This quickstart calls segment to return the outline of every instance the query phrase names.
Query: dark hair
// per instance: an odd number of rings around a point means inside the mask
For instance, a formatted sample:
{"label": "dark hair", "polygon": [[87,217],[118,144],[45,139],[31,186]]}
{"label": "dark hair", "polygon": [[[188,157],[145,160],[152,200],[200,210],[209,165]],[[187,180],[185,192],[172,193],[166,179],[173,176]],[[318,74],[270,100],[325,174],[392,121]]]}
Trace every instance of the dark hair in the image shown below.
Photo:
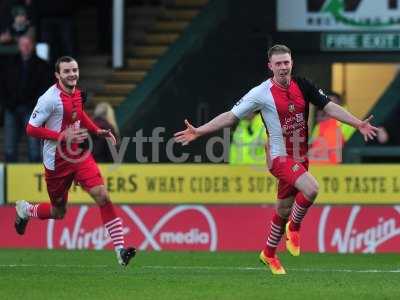
{"label": "dark hair", "polygon": [[59,58],[58,58],[55,64],[55,70],[58,74],[60,71],[60,64],[63,63],[67,63],[71,62],[76,61],[73,57],[69,56],[63,56]]}
{"label": "dark hair", "polygon": [[268,60],[270,60],[272,56],[272,55],[277,54],[284,54],[289,53],[287,54],[291,55],[291,50],[286,46],[281,44],[277,44],[273,46],[268,50]]}

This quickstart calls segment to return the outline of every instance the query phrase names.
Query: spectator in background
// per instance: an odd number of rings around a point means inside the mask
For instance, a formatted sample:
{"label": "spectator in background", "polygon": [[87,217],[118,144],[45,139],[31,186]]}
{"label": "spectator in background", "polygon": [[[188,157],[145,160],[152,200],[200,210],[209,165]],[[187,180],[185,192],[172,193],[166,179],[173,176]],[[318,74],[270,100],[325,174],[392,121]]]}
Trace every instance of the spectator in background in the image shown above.
{"label": "spectator in background", "polygon": [[[33,37],[28,35],[22,36],[18,40],[18,47],[19,53],[9,61],[4,70],[0,75],[0,98],[5,109],[4,116],[5,139],[4,142],[5,160],[8,162],[14,162],[18,161],[18,146],[21,136],[23,136],[33,108],[37,100],[48,88],[51,84],[50,70],[48,64],[35,54],[35,43]],[[28,157],[30,162],[37,162],[41,160],[40,151],[40,144],[38,140],[28,136]]]}
{"label": "spectator in background", "polygon": [[[96,27],[97,31],[95,35],[97,39],[97,54],[111,54],[112,42],[112,25],[113,5],[113,1],[107,0],[83,0],[79,2],[83,7],[87,6],[92,7],[96,7]],[[130,0],[128,5],[133,4]]]}
{"label": "spectator in background", "polygon": [[9,25],[10,24],[12,23],[11,10],[10,4],[8,0],[0,0],[0,35],[4,32],[5,32]]}
{"label": "spectator in background", "polygon": [[40,35],[39,38],[40,41],[48,44],[50,48],[50,65],[53,65],[58,57],[65,56],[74,56],[73,20],[73,15],[77,5],[76,1],[68,0],[32,0],[33,8],[37,16]]}
{"label": "spectator in background", "polygon": [[229,163],[237,165],[265,165],[266,158],[264,146],[267,140],[267,137],[264,125],[261,117],[259,113],[253,113],[241,120],[234,131],[231,142],[229,156]]}
{"label": "spectator in background", "polygon": [[111,50],[112,40],[111,42],[112,34],[112,26],[111,22],[112,18],[112,1],[106,0],[97,0],[96,3],[97,17],[96,15],[97,22],[98,36],[97,45],[97,49],[99,53],[110,54]]}
{"label": "spectator in background", "polygon": [[383,124],[385,128],[386,130],[387,128],[387,142],[386,144],[390,146],[400,146],[400,141],[399,124],[398,126],[399,121],[400,109],[400,104],[393,109],[391,111],[386,118]]}
{"label": "spectator in background", "polygon": [[16,42],[19,37],[23,35],[29,35],[33,37],[35,36],[35,31],[28,16],[27,9],[23,6],[17,5],[12,8],[11,13],[13,19],[12,23],[8,25],[5,29],[0,35],[0,43],[11,43]]}
{"label": "spectator in background", "polygon": [[[93,118],[96,125],[101,128],[108,130],[114,135],[117,141],[119,140],[119,130],[118,126],[116,122],[114,110],[110,104],[105,102],[97,104],[94,110]],[[114,162],[108,145],[106,139],[96,136],[92,136],[93,144],[93,155],[96,161],[101,162]]]}
{"label": "spectator in background", "polygon": [[[342,162],[342,152],[344,145],[351,137],[356,130],[352,126],[348,125],[330,117],[322,110],[318,110],[316,117],[316,124],[312,131],[311,140],[311,146],[309,152],[309,159],[311,163],[326,164],[337,164]],[[379,127],[377,134],[377,142],[382,144],[387,142],[388,138],[387,132],[383,127]],[[342,98],[338,93],[331,92],[327,95],[331,101],[341,106],[344,105]]]}

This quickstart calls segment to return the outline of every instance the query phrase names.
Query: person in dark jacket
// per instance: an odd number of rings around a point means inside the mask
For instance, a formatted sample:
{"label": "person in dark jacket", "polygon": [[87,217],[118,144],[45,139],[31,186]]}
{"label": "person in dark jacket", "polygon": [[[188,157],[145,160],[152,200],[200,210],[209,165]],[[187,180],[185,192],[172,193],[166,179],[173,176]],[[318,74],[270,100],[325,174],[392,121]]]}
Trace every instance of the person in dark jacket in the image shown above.
{"label": "person in dark jacket", "polygon": [[13,21],[7,24],[5,28],[0,30],[0,43],[13,43],[17,41],[20,36],[24,35],[28,35],[35,36],[35,30],[29,17],[27,10],[23,5],[17,5],[11,8],[11,16],[13,17]]}
{"label": "person in dark jacket", "polygon": [[77,2],[69,0],[32,0],[33,9],[38,18],[39,36],[40,41],[48,44],[50,48],[50,57],[49,61],[52,66],[54,64],[58,57],[65,56],[74,56],[75,53],[74,38],[73,34],[74,28],[73,16],[76,10]]}
{"label": "person in dark jacket", "polygon": [[[27,123],[30,117],[31,112],[38,99],[48,88],[51,84],[51,78],[49,66],[45,61],[37,57],[35,53],[35,43],[32,36],[23,36],[18,39],[18,45],[19,53],[9,61],[4,70],[0,75],[0,97],[4,111],[4,125],[5,131],[4,144],[5,160],[8,162],[14,162],[18,161],[18,145]],[[36,139],[28,137],[28,155],[29,161],[33,162],[40,161],[40,142]]]}

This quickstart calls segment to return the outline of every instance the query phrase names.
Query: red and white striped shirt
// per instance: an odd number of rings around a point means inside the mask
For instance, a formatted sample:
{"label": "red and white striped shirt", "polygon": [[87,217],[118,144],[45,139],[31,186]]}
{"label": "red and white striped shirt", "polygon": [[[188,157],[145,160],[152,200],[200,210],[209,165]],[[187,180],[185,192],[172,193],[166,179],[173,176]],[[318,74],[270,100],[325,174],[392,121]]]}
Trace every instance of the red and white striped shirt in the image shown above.
{"label": "red and white striped shirt", "polygon": [[240,119],[248,115],[252,112],[260,112],[269,137],[269,155],[273,159],[279,156],[290,156],[303,160],[307,154],[308,148],[308,123],[309,101],[321,109],[330,101],[322,91],[317,89],[312,83],[305,79],[297,79],[293,78],[287,88],[282,87],[271,79],[266,80],[259,85],[250,90],[242,99],[238,101],[231,111],[236,117]]}
{"label": "red and white striped shirt", "polygon": [[[72,94],[66,93],[57,83],[48,89],[39,99],[34,109],[27,126],[27,134],[44,140],[43,153],[43,161],[46,168],[50,170],[56,170],[65,166],[72,162],[66,161],[65,157],[60,156],[57,150],[57,145],[62,139],[61,133],[69,126],[73,126],[76,128],[85,127],[91,132],[96,134],[99,129],[86,114],[83,108],[83,104],[81,91],[76,88]],[[79,145],[69,145],[74,151]],[[63,154],[68,156],[68,151],[63,150]],[[76,154],[72,154],[71,158],[76,159]]]}

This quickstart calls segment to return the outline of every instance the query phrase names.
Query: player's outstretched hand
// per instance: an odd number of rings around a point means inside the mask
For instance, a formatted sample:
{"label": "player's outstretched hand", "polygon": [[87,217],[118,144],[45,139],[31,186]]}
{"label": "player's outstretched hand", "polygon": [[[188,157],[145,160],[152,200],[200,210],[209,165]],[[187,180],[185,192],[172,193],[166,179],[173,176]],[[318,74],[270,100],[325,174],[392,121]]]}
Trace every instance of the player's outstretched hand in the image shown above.
{"label": "player's outstretched hand", "polygon": [[198,129],[192,125],[185,119],[186,130],[181,131],[174,134],[175,140],[177,143],[181,143],[182,145],[186,145],[190,143],[192,141],[198,138],[201,135],[198,133]]}
{"label": "player's outstretched hand", "polygon": [[117,142],[115,137],[109,128],[108,130],[103,129],[99,129],[97,132],[97,135],[100,136],[107,138],[109,138],[111,141],[112,145],[116,145]]}
{"label": "player's outstretched hand", "polygon": [[372,115],[367,118],[368,119],[363,120],[359,126],[358,125],[358,129],[363,136],[365,141],[372,140],[376,137],[379,130],[380,129],[374,126],[369,122],[373,119],[373,115]]}

